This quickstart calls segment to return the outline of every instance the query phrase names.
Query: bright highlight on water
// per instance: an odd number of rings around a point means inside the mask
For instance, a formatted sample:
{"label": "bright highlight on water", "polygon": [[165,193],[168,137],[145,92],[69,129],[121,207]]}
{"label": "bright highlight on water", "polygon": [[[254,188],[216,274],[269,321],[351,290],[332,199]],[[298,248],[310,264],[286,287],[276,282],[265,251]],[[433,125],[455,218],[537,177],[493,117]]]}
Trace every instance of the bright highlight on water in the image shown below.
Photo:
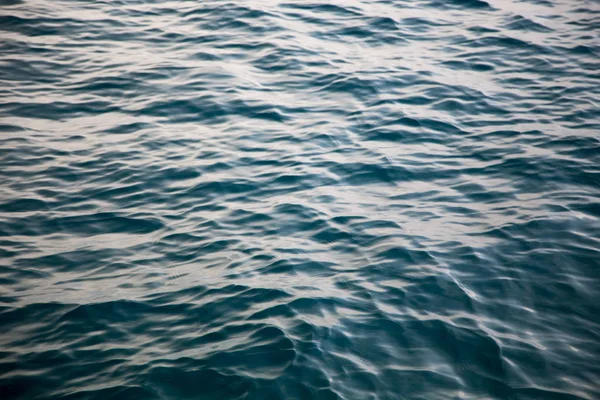
{"label": "bright highlight on water", "polygon": [[172,0],[0,0],[0,399],[122,399],[283,400],[516,399],[591,400],[600,398],[600,4],[593,0],[250,0],[228,1]]}

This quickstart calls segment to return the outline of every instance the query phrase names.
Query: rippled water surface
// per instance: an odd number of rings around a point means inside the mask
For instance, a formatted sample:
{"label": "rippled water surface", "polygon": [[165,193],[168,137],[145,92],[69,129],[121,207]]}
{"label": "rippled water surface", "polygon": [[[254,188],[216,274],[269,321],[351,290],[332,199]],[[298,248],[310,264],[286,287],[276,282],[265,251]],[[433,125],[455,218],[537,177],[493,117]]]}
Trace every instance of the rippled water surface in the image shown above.
{"label": "rippled water surface", "polygon": [[317,1],[268,0],[212,1],[156,0],[1,0],[0,17],[0,399],[600,399],[600,2],[581,0],[347,0]]}

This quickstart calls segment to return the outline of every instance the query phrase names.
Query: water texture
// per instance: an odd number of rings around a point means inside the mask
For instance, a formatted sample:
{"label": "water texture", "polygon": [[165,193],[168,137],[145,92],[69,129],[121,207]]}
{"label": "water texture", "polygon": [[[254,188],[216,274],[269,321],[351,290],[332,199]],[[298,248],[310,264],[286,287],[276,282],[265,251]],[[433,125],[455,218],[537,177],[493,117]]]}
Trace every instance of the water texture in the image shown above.
{"label": "water texture", "polygon": [[584,0],[343,0],[242,0],[238,1],[130,0],[0,0],[0,399],[600,399],[600,2]]}

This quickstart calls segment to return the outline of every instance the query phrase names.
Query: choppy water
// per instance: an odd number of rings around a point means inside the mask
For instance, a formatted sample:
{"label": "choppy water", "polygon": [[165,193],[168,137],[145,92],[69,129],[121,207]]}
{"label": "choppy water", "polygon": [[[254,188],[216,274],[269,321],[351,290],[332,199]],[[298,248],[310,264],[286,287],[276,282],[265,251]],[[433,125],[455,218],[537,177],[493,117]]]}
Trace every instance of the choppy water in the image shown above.
{"label": "choppy water", "polygon": [[281,1],[6,0],[0,1],[0,399],[600,399],[600,2],[580,0]]}

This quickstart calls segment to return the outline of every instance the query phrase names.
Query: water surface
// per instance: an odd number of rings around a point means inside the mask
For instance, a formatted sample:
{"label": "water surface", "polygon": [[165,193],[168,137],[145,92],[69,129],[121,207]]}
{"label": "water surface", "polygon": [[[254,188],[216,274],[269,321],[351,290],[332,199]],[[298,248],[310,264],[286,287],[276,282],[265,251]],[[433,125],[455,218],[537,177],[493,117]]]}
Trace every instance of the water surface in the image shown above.
{"label": "water surface", "polygon": [[0,11],[0,399],[600,399],[600,7],[598,1],[568,0],[285,1],[281,0],[200,1],[166,0],[1,0]]}

